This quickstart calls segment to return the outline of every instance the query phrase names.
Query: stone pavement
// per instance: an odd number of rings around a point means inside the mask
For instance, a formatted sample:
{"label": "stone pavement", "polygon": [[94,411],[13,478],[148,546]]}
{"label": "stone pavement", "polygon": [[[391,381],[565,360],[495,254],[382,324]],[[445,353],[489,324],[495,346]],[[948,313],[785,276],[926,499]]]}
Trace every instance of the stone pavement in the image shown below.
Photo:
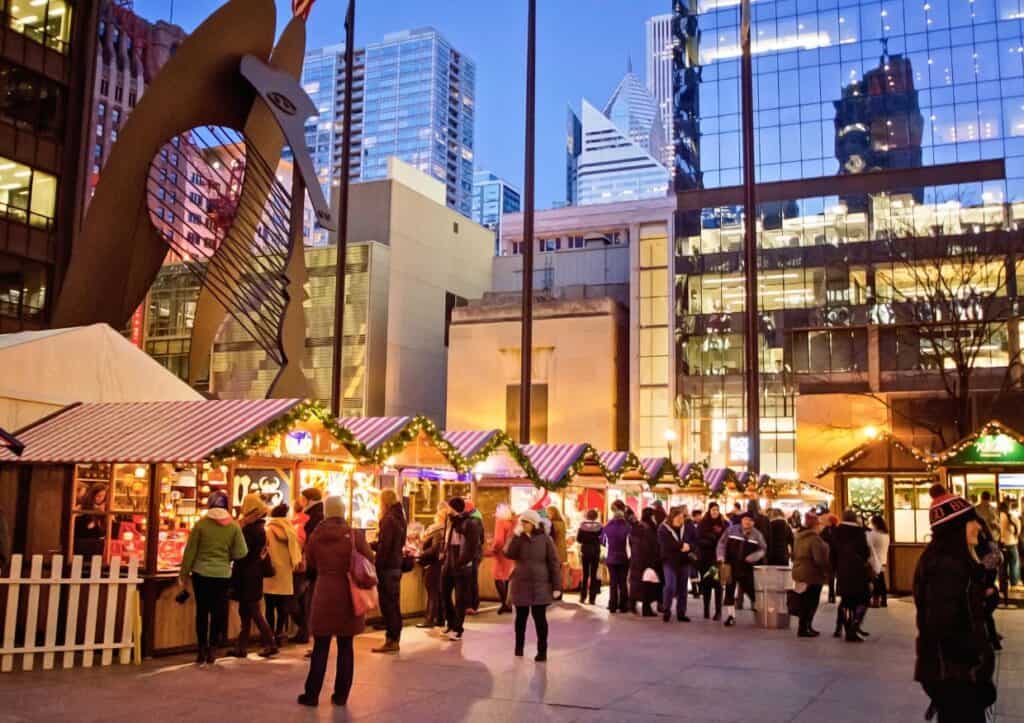
{"label": "stone pavement", "polygon": [[[756,629],[747,611],[732,630],[698,618],[688,625],[630,616],[609,616],[604,609],[565,603],[551,609],[551,650],[547,664],[534,663],[530,631],[526,658],[513,658],[511,618],[490,613],[469,619],[465,641],[450,644],[416,629],[405,629],[399,656],[374,656],[368,651],[383,638],[379,631],[357,638],[355,682],[347,709],[335,709],[329,702],[331,671],[319,709],[302,708],[295,703],[307,670],[301,649],[293,645],[277,659],[221,660],[214,666],[195,667],[186,656],[148,661],[140,667],[0,674],[0,721],[183,721],[205,723],[352,720],[417,723],[445,721],[529,722],[733,721],[817,723],[920,722],[927,701],[913,681],[913,604],[895,599],[887,610],[871,610],[864,627],[873,634],[864,645],[847,644],[826,635],[814,640],[798,640],[793,632]],[[1024,723],[1024,611],[997,612],[1006,641],[1000,660],[998,723]],[[816,625],[829,632],[836,608],[823,604]]]}

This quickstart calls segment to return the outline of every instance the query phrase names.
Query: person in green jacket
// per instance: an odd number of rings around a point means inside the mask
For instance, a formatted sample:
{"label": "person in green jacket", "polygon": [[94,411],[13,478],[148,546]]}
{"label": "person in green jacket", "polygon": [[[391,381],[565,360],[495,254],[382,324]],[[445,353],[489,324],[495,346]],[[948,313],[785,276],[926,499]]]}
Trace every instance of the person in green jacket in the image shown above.
{"label": "person in green jacket", "polygon": [[248,550],[241,529],[229,514],[227,494],[218,491],[210,494],[207,513],[195,525],[190,533],[183,557],[179,580],[184,588],[190,576],[195,597],[198,654],[196,664],[213,663],[215,658],[212,643],[227,633],[228,591],[231,575],[232,561],[246,557]]}

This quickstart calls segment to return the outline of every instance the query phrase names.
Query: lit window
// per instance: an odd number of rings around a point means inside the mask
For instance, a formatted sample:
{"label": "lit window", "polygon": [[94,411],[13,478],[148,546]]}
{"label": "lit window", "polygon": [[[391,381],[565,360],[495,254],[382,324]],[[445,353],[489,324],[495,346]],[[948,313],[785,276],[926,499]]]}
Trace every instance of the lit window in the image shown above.
{"label": "lit window", "polygon": [[20,0],[16,3],[12,2],[7,7],[10,28],[16,32],[23,34],[33,40],[62,53],[67,51],[71,28],[71,7],[63,0]]}

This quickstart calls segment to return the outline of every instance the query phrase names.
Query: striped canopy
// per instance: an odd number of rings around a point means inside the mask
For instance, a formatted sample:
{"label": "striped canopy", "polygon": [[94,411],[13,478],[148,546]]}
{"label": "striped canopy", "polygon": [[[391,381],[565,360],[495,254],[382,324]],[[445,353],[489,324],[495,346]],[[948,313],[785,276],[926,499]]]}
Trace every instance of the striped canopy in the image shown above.
{"label": "striped canopy", "polygon": [[203,461],[218,451],[257,432],[264,427],[287,414],[304,402],[298,399],[273,399],[269,400],[219,400],[74,404],[21,430],[17,436],[24,445],[24,453],[19,457],[5,447],[0,447],[0,461],[16,461],[26,463],[194,463]]}
{"label": "striped canopy", "polygon": [[679,482],[678,472],[673,464],[665,457],[641,458],[641,464],[651,484],[655,484],[667,476],[674,482]]}
{"label": "striped canopy", "polygon": [[534,467],[542,484],[549,486],[562,486],[567,482],[566,477],[572,466],[589,452],[593,451],[589,444],[546,444],[528,445],[521,447],[522,451]]}
{"label": "striped canopy", "polygon": [[455,450],[460,457],[467,460],[471,459],[482,451],[497,437],[503,434],[498,430],[487,430],[485,431],[444,431],[443,437]]}
{"label": "striped canopy", "polygon": [[397,417],[344,417],[337,420],[339,426],[351,433],[358,443],[371,453],[407,428],[416,418],[408,416],[401,416]]}

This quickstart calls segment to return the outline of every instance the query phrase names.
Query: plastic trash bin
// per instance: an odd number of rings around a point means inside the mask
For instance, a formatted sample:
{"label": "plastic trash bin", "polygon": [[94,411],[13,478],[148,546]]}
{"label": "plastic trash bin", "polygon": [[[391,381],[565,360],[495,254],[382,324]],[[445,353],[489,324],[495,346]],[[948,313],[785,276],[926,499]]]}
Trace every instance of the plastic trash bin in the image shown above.
{"label": "plastic trash bin", "polygon": [[792,570],[791,566],[756,566],[754,573],[754,581],[756,605],[757,612],[756,616],[758,624],[762,627],[770,629],[788,629],[790,625],[790,617],[787,606],[787,591],[793,589]]}

